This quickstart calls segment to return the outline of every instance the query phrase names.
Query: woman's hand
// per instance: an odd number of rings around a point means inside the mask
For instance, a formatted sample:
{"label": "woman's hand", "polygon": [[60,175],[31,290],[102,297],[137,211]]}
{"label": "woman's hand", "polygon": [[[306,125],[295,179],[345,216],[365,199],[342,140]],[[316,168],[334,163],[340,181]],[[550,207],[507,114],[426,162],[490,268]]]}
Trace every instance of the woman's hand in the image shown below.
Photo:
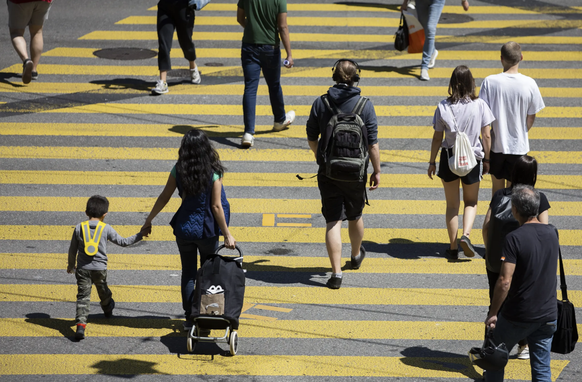
{"label": "woman's hand", "polygon": [[489,174],[490,168],[490,162],[483,162],[483,175]]}
{"label": "woman's hand", "polygon": [[236,241],[232,235],[229,234],[224,236],[224,244],[226,247],[227,248],[231,249],[235,249],[236,243]]}
{"label": "woman's hand", "polygon": [[462,0],[462,5],[464,10],[467,11],[469,10],[469,4],[468,0]]}
{"label": "woman's hand", "polygon": [[408,1],[410,0],[404,0],[401,7],[401,11],[406,11],[407,9]]}
{"label": "woman's hand", "polygon": [[428,171],[428,175],[431,180],[433,179],[433,175],[437,174],[436,173],[436,164],[429,164]]}

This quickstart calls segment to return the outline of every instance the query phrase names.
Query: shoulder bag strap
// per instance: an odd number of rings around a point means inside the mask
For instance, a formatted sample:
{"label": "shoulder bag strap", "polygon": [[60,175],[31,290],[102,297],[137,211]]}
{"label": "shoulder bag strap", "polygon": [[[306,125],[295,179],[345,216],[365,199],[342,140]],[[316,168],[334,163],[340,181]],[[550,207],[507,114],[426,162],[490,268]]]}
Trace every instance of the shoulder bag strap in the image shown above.
{"label": "shoulder bag strap", "polygon": [[331,115],[336,115],[342,113],[342,111],[334,104],[332,100],[330,100],[327,94],[325,94],[321,96],[321,97],[328,110],[333,114]]}
{"label": "shoulder bag strap", "polygon": [[562,257],[561,252],[561,248],[559,248],[559,258],[560,278],[560,285],[562,296],[562,300],[564,301],[568,301],[567,291],[567,287],[565,279],[565,275]]}
{"label": "shoulder bag strap", "polygon": [[367,103],[368,99],[367,97],[360,97],[360,98],[354,107],[354,108],[352,111],[353,114],[356,114],[361,116],[361,112],[362,113],[366,103]]}

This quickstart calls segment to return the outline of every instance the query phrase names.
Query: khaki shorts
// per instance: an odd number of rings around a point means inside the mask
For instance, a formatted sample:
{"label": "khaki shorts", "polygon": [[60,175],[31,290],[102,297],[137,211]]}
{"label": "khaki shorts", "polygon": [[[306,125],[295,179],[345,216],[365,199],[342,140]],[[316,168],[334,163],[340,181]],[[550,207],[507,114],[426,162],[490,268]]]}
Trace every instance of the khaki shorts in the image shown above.
{"label": "khaki shorts", "polygon": [[8,11],[9,15],[9,29],[25,29],[28,25],[41,26],[45,23],[43,22],[48,19],[49,10],[52,3],[48,3],[43,1],[36,1],[18,4],[14,3],[9,0],[7,0]]}

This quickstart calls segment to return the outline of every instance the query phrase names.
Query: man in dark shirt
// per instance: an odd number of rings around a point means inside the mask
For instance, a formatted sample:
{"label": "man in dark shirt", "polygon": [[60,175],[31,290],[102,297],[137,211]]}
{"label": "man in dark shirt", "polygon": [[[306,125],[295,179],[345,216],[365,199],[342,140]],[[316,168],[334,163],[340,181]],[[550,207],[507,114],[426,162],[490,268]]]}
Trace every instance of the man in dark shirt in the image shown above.
{"label": "man in dark shirt", "polygon": [[[364,230],[362,215],[366,197],[366,181],[360,182],[344,182],[331,179],[326,176],[321,146],[326,143],[319,139],[320,135],[324,136],[328,123],[333,115],[324,103],[320,96],[313,104],[306,128],[309,146],[314,153],[319,166],[318,177],[318,184],[322,201],[322,212],[326,220],[326,245],[332,268],[332,276],[325,285],[332,289],[339,289],[342,281],[341,258],[342,245],[341,236],[341,222],[347,219],[351,246],[351,265],[353,269],[358,269],[365,256],[365,251],[362,245]],[[359,82],[359,70],[356,63],[350,60],[339,60],[334,67],[333,79],[337,83],[327,91],[327,96],[329,101],[339,109],[346,113],[352,111],[360,99],[360,88],[353,86],[355,82]],[[372,104],[369,100],[364,106],[360,116],[366,127],[369,156],[373,166],[374,171],[370,178],[370,190],[376,189],[380,181],[380,159],[377,135],[378,129],[376,115]]]}
{"label": "man in dark shirt", "polygon": [[[504,342],[509,352],[521,338],[527,338],[530,350],[531,373],[534,381],[551,381],[550,357],[551,343],[556,327],[557,313],[556,278],[559,247],[557,232],[553,226],[540,223],[537,217],[540,201],[539,192],[530,186],[518,185],[513,188],[512,201],[512,213],[521,227],[507,235],[501,258],[502,262],[501,272],[496,284],[491,308],[485,321],[486,325],[494,328],[494,341],[498,344]],[[486,371],[485,378],[486,382],[503,381],[504,370],[499,371]]]}

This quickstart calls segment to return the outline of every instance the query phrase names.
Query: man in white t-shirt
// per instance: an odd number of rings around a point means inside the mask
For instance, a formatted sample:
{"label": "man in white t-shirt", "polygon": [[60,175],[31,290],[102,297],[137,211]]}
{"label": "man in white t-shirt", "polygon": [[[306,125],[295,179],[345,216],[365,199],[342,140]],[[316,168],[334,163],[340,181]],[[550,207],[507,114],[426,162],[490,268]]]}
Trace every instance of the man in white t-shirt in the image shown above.
{"label": "man in white t-shirt", "polygon": [[492,124],[492,141],[490,161],[490,172],[492,176],[492,193],[510,186],[511,173],[515,160],[530,151],[528,136],[528,132],[534,124],[536,114],[545,107],[541,94],[535,80],[518,72],[519,63],[523,60],[520,44],[510,41],[501,47],[501,61],[504,71],[499,74],[488,76],[481,85],[479,97],[487,103],[496,119]]}

